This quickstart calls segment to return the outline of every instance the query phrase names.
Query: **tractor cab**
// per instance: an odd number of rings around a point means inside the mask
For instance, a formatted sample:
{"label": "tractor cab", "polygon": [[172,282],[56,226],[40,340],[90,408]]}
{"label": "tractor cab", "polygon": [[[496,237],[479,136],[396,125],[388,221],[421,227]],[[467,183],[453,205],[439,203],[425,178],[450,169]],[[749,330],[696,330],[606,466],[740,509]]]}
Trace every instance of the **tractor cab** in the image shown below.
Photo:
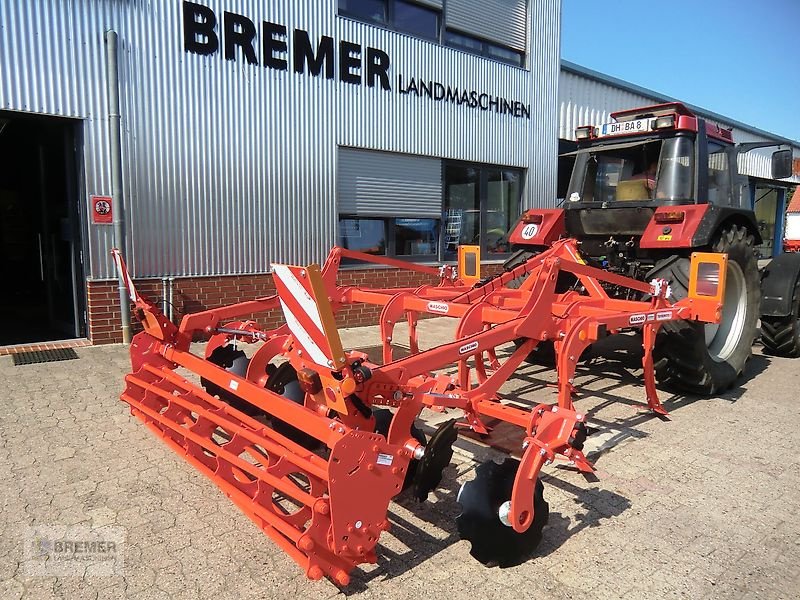
{"label": "tractor cab", "polygon": [[739,197],[734,197],[731,165],[735,165],[735,149],[730,131],[722,129],[695,116],[683,104],[673,103],[647,108],[612,113],[613,121],[599,127],[585,126],[576,129],[579,150],[571,153],[576,159],[570,183],[566,208],[607,208],[618,203],[618,207],[674,205],[704,203],[739,206]]}
{"label": "tractor cab", "polygon": [[[576,159],[563,207],[554,211],[534,209],[525,213],[509,240],[517,248],[545,247],[560,237],[578,238],[583,253],[614,269],[633,276],[676,251],[708,247],[720,229],[734,224],[751,232],[757,245],[762,243],[751,205],[747,178],[738,172],[738,154],[769,144],[761,143],[735,145],[731,131],[698,116],[680,102],[652,106],[611,113],[612,121],[599,126],[580,126],[575,131],[578,149],[564,155]],[[773,173],[779,176],[787,151],[773,153]]]}
{"label": "tractor cab", "polygon": [[[730,132],[695,115],[681,103],[670,103],[651,107],[612,113],[612,121],[597,127],[587,125],[576,129],[579,149],[571,153],[575,162],[564,207],[566,233],[585,241],[584,250],[596,256],[609,254],[609,246],[621,241],[630,249],[638,247],[657,211],[673,207],[687,207],[666,211],[673,214],[671,218],[659,217],[659,221],[679,219],[679,215],[701,212],[690,207],[701,205],[718,207],[721,213],[743,208],[749,200],[736,169],[736,149]],[[659,231],[655,238],[655,243],[673,241],[672,232]]]}

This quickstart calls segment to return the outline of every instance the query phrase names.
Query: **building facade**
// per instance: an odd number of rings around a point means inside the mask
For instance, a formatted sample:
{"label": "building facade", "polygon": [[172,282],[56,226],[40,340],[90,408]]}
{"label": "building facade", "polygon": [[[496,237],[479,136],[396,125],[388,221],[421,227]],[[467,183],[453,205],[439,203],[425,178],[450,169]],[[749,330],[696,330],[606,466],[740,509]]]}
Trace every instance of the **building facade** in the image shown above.
{"label": "building facade", "polygon": [[[560,5],[559,0],[323,0],[314,2],[225,0],[33,0],[0,3],[0,155],[9,167],[0,183],[3,254],[12,258],[5,267],[5,280],[19,283],[0,334],[0,345],[84,336],[96,343],[119,340],[119,308],[112,262],[113,214],[125,214],[126,256],[134,276],[152,296],[167,296],[177,314],[271,292],[270,264],[320,262],[334,244],[376,254],[434,262],[451,259],[457,243],[479,243],[487,259],[500,258],[509,250],[502,239],[522,209],[555,201]],[[123,201],[111,195],[107,52],[105,35],[110,29],[118,33]],[[342,276],[355,282],[401,283],[395,270],[361,269]],[[363,315],[347,314],[345,320],[356,323]]]}
{"label": "building facade", "polygon": [[[195,0],[19,0],[0,4],[0,274],[10,287],[0,302],[0,348],[48,340],[85,339],[101,343],[121,340],[119,296],[109,250],[114,246],[113,219],[124,216],[125,256],[140,289],[175,316],[274,292],[270,264],[322,262],[333,244],[391,258],[433,263],[454,260],[457,244],[479,244],[488,274],[509,254],[505,235],[524,208],[555,206],[569,175],[569,162],[559,165],[558,151],[570,148],[575,126],[607,122],[612,111],[671,100],[657,93],[560,60],[560,0]],[[769,179],[769,148],[750,153],[739,168],[749,175],[766,256],[779,248],[784,203],[789,182]],[[394,269],[346,265],[339,280],[344,285],[412,286],[428,280]],[[112,198],[109,86],[118,86],[121,104],[122,197]],[[695,107],[696,112],[733,129],[736,141],[777,141],[791,145],[800,158],[799,145]],[[118,81],[109,76],[106,34],[111,30],[119,36]],[[343,324],[370,322],[376,313],[354,307],[341,315]],[[264,315],[265,326],[279,322],[280,314]]]}

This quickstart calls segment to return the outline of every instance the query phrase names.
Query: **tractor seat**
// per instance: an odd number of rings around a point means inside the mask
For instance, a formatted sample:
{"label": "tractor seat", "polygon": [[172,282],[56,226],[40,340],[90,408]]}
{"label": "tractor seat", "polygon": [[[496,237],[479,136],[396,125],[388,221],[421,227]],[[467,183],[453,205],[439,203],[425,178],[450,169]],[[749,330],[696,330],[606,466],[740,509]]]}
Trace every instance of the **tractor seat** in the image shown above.
{"label": "tractor seat", "polygon": [[616,201],[627,201],[646,200],[650,198],[650,193],[647,187],[645,179],[635,179],[631,180],[618,181],[616,189]]}

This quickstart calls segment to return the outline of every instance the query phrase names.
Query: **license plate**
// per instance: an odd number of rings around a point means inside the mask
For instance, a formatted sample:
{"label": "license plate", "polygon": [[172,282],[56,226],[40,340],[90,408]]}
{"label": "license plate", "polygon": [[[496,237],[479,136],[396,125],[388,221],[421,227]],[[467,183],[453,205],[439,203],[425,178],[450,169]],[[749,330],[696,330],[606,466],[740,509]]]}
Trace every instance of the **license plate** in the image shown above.
{"label": "license plate", "polygon": [[644,132],[652,131],[652,118],[639,119],[628,121],[603,124],[600,128],[599,136],[620,135],[630,134]]}

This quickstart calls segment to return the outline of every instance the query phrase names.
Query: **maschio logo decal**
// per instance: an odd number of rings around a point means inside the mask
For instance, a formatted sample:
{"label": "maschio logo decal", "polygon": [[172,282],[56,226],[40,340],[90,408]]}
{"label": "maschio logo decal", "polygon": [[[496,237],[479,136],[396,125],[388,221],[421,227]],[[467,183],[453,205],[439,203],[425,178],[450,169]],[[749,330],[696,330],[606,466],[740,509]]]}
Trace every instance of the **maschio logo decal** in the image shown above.
{"label": "maschio logo decal", "polygon": [[646,314],[635,314],[630,316],[629,321],[630,325],[639,325],[645,323],[647,318]]}
{"label": "maschio logo decal", "polygon": [[445,303],[437,302],[428,302],[427,309],[432,312],[443,314],[447,314],[449,311],[449,305]]}
{"label": "maschio logo decal", "polygon": [[478,341],[475,341],[464,345],[459,348],[459,354],[461,355],[466,354],[477,349],[479,345]]}

